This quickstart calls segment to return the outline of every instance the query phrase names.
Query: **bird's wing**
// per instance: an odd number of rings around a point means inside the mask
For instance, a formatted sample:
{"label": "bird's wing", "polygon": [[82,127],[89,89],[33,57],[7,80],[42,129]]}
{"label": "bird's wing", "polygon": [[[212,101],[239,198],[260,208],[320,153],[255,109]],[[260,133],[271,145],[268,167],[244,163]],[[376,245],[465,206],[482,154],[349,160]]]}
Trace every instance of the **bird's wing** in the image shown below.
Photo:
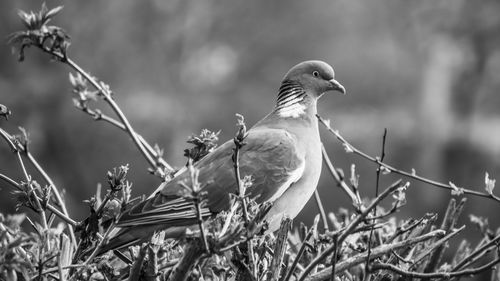
{"label": "bird's wing", "polygon": [[[256,129],[250,129],[244,141],[245,145],[240,149],[239,167],[241,177],[251,176],[253,180],[252,186],[248,188],[247,194],[258,202],[273,201],[277,198],[294,182],[299,180],[304,170],[304,152],[297,146],[296,138],[283,129]],[[142,202],[123,213],[116,226],[133,226],[149,224],[168,224],[173,226],[188,225],[194,224],[197,216],[194,202],[181,196],[186,191],[182,184],[191,185],[190,174],[188,170],[164,185],[164,188],[153,197]],[[233,141],[228,141],[196,163],[194,167],[199,170],[198,180],[206,193],[207,199],[202,209],[202,215],[207,216],[229,208],[230,200],[230,194],[237,194],[237,189],[232,158],[234,145]]]}

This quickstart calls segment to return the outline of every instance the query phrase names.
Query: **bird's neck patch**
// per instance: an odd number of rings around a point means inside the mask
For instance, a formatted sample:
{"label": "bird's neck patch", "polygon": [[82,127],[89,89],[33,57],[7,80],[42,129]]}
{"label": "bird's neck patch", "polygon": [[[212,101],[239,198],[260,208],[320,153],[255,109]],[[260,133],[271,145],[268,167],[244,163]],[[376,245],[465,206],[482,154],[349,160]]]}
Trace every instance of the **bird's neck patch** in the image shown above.
{"label": "bird's neck patch", "polygon": [[304,90],[299,83],[290,81],[284,81],[280,87],[276,103],[275,112],[281,117],[285,117],[297,118],[305,114],[306,106],[303,102],[306,96],[306,94]]}

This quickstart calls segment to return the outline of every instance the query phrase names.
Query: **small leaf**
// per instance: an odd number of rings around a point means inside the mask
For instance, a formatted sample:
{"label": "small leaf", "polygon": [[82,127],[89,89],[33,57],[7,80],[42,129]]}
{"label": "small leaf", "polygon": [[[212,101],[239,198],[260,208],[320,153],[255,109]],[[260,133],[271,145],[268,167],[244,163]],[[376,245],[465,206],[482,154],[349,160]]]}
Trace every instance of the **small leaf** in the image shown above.
{"label": "small leaf", "polygon": [[347,143],[344,143],[342,144],[346,153],[353,153],[354,151],[351,145]]}
{"label": "small leaf", "polygon": [[49,19],[53,17],[59,13],[63,8],[63,6],[60,6],[56,7],[47,12],[45,16],[48,20]]}
{"label": "small leaf", "polygon": [[329,127],[330,127],[331,122],[330,119],[324,119],[323,121],[326,126]]}
{"label": "small leaf", "polygon": [[461,188],[457,187],[454,183],[450,181],[449,184],[451,188],[452,188],[451,193],[453,196],[459,196],[464,194],[464,192],[463,188]]}
{"label": "small leaf", "polygon": [[387,175],[391,173],[391,170],[390,170],[386,167],[385,166],[381,166],[380,169],[383,175]]}
{"label": "small leaf", "polygon": [[494,187],[495,189],[495,184],[496,180],[495,179],[491,179],[490,180],[489,175],[486,171],[485,176],[485,189],[488,194],[492,195],[493,193]]}
{"label": "small leaf", "polygon": [[356,174],[355,165],[356,164],[352,164],[351,167],[351,172],[350,181],[351,185],[357,188],[359,185],[359,178],[360,176]]}

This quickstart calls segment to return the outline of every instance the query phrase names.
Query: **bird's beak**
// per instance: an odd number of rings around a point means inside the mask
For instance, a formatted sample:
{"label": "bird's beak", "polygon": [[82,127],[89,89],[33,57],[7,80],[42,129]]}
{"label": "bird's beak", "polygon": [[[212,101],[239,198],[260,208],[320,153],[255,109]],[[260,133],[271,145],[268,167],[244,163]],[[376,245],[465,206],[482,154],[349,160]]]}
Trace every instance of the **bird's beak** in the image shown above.
{"label": "bird's beak", "polygon": [[329,80],[329,81],[331,85],[331,90],[336,91],[338,91],[345,95],[346,93],[346,91],[343,85],[340,84],[337,80],[333,79]]}

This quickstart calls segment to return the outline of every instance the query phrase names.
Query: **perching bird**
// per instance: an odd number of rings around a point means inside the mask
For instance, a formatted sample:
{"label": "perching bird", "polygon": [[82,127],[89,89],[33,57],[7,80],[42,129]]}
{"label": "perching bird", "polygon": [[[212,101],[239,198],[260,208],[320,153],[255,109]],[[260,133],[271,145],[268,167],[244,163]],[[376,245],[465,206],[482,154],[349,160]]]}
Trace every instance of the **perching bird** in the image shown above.
{"label": "perching bird", "polygon": [[[269,202],[274,203],[265,218],[271,231],[277,230],[283,215],[293,218],[299,213],[312,195],[318,184],[322,163],[321,145],[317,117],[317,100],[324,92],[337,91],[345,94],[345,88],[334,79],[334,69],[323,61],[306,61],[296,65],[286,73],[279,89],[274,109],[265,117],[249,129],[240,152],[239,167],[241,176],[251,175],[253,182],[246,193],[258,203]],[[193,202],[180,196],[183,187],[180,183],[190,178],[189,172],[185,171],[169,182],[164,184],[156,194],[125,212],[119,217],[115,227],[120,228],[102,249],[101,253],[108,250],[120,248],[146,241],[155,231],[165,230],[167,238],[181,235],[189,227],[197,227],[197,213]],[[238,189],[232,161],[234,143],[231,139],[194,164],[199,173],[198,181],[203,184],[207,195],[207,199],[201,210],[204,218],[230,208],[230,194],[236,194]]]}

